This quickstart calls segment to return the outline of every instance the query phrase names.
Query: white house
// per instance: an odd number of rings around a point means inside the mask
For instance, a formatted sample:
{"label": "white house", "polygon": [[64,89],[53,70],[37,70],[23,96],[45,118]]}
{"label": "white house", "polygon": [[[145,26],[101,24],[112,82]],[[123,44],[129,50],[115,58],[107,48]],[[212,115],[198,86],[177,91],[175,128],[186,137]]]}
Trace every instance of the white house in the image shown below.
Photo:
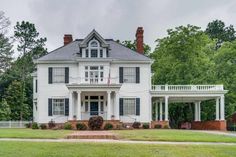
{"label": "white house", "polygon": [[[41,123],[48,123],[51,119],[57,123],[63,123],[72,120],[88,120],[91,116],[100,115],[106,120],[116,120],[125,123],[130,123],[135,121],[153,123],[168,123],[168,104],[172,102],[195,102],[195,121],[200,121],[200,102],[205,100],[212,99],[216,99],[216,121],[220,121],[220,125],[225,124],[224,117],[224,95],[227,91],[224,90],[222,85],[151,85],[151,68],[152,60],[143,54],[143,27],[138,27],[136,34],[137,48],[137,52],[130,49],[111,39],[105,39],[94,30],[83,39],[77,39],[73,41],[72,35],[64,35],[64,46],[60,47],[35,61],[37,65],[37,70],[34,75],[34,121]],[[156,114],[155,119],[152,119],[152,113]]]}

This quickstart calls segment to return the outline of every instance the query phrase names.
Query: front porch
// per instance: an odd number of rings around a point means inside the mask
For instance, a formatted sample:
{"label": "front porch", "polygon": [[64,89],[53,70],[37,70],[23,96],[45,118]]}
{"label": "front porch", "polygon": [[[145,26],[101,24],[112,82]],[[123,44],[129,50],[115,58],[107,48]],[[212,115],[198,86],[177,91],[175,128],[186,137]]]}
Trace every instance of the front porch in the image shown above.
{"label": "front porch", "polygon": [[103,117],[104,120],[119,120],[119,97],[118,93],[121,86],[122,85],[116,84],[109,85],[105,84],[69,84],[67,86],[69,90],[70,94],[69,99],[69,114],[68,119],[69,121],[74,120],[79,120],[77,121],[85,120],[89,120],[90,117],[95,116],[99,116]]}
{"label": "front porch", "polygon": [[[192,129],[207,130],[226,130],[225,113],[225,108],[224,95],[228,92],[223,89],[223,85],[154,85],[151,90],[152,104],[152,108],[155,115],[153,119],[152,125],[159,124],[169,124],[169,104],[174,103],[194,103],[194,120],[192,123]],[[209,121],[201,122],[201,102],[209,100],[215,100],[215,121]]]}

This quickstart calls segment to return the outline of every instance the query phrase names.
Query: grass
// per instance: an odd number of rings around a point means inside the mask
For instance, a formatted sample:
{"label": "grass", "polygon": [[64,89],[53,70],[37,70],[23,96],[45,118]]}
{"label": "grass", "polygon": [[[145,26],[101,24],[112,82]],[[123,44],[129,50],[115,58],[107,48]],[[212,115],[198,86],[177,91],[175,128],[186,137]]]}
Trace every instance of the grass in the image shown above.
{"label": "grass", "polygon": [[169,157],[167,156],[176,157],[221,157],[225,156],[230,157],[236,157],[236,146],[210,146],[206,145],[202,146],[198,145],[193,146],[187,145],[155,145],[133,144],[118,144],[86,143],[56,143],[34,142],[4,142],[0,141],[0,156],[5,157],[17,157],[21,156],[28,157],[46,157],[44,156],[51,157],[76,157],[80,156],[93,157],[127,157],[131,156],[140,157]]}
{"label": "grass", "polygon": [[42,130],[22,129],[0,129],[0,138],[26,138],[43,139],[54,139],[63,138],[68,134],[74,131],[66,130]]}
{"label": "grass", "polygon": [[219,135],[207,133],[193,131],[185,130],[173,130],[153,129],[149,129],[147,130],[118,130],[112,131],[117,134],[118,134],[118,136],[124,139],[134,140],[149,141],[169,141],[188,142],[224,142],[235,143],[236,141],[236,137],[227,136],[223,135]]}

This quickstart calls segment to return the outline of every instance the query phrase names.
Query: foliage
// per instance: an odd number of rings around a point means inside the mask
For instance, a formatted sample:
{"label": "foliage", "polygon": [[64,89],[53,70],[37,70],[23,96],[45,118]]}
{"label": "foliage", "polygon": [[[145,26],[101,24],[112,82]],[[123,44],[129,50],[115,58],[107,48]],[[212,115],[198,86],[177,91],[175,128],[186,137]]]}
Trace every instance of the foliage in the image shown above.
{"label": "foliage", "polygon": [[72,128],[72,127],[71,123],[67,122],[64,124],[64,129],[67,130],[71,130]]}
{"label": "foliage", "polygon": [[40,124],[40,128],[43,130],[47,129],[47,125],[45,124]]}
{"label": "foliage", "polygon": [[160,124],[155,124],[154,127],[156,129],[161,129],[162,127],[162,125]]}
{"label": "foliage", "polygon": [[0,121],[6,121],[11,120],[11,110],[9,105],[5,99],[3,99],[0,103]]}
{"label": "foliage", "polygon": [[9,28],[10,22],[9,18],[6,17],[4,12],[2,11],[0,11],[0,34],[5,34],[7,30],[8,26]]}
{"label": "foliage", "polygon": [[141,123],[139,122],[134,122],[132,125],[133,128],[139,129],[141,125]]}
{"label": "foliage", "polygon": [[77,130],[87,130],[87,126],[83,123],[77,123],[76,126]]}
{"label": "foliage", "polygon": [[50,130],[51,129],[55,127],[56,125],[54,121],[52,120],[48,122],[48,126]]}
{"label": "foliage", "polygon": [[145,123],[142,125],[143,129],[149,129],[149,123]]}
{"label": "foliage", "polygon": [[103,118],[100,116],[93,116],[95,117],[90,117],[88,124],[89,128],[92,130],[97,130],[101,129],[101,128],[103,124]]}
{"label": "foliage", "polygon": [[104,127],[104,130],[109,130],[113,129],[113,125],[110,123],[106,123]]}
{"label": "foliage", "polygon": [[164,124],[163,129],[170,129],[169,125],[165,125]]}
{"label": "foliage", "polygon": [[[133,41],[129,40],[124,40],[126,41],[122,41],[121,44],[131,49],[132,50],[136,51],[137,47],[136,49],[136,40]],[[148,45],[144,43],[143,45],[144,47],[144,54],[148,56],[151,52],[151,47]]]}
{"label": "foliage", "polygon": [[27,128],[31,128],[32,127],[32,123],[26,123],[25,126]]}
{"label": "foliage", "polygon": [[39,129],[38,124],[39,123],[33,122],[32,125],[32,129]]}

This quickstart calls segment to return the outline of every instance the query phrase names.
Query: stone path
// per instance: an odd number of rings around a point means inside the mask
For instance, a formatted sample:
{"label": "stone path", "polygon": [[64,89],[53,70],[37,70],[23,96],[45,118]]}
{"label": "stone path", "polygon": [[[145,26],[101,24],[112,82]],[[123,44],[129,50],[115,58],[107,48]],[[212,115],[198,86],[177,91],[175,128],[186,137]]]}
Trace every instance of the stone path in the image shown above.
{"label": "stone path", "polygon": [[71,143],[112,143],[129,144],[151,144],[168,145],[221,145],[236,146],[236,143],[227,143],[219,142],[221,143],[213,142],[173,142],[155,141],[136,141],[124,140],[120,140],[96,139],[26,139],[8,138],[0,138],[0,141],[13,141],[30,142],[59,142],[63,143],[64,142],[69,143],[73,142]]}
{"label": "stone path", "polygon": [[114,133],[107,131],[75,131],[77,132],[73,132],[73,133],[68,135],[66,138],[69,139],[118,139],[117,137]]}

